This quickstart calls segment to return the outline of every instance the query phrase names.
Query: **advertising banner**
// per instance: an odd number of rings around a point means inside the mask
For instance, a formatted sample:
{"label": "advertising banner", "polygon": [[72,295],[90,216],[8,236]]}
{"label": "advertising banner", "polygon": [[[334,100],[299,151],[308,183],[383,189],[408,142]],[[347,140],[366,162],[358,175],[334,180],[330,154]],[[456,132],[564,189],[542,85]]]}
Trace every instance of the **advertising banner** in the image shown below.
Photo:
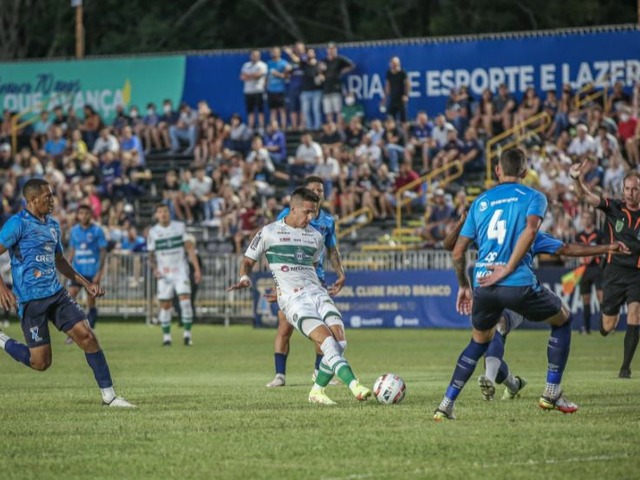
{"label": "advertising banner", "polygon": [[50,110],[56,105],[61,104],[66,109],[72,106],[80,118],[85,103],[93,106],[105,122],[109,123],[113,118],[117,104],[123,104],[126,108],[136,104],[143,113],[148,102],[155,102],[160,110],[163,99],[168,98],[177,104],[182,98],[185,70],[185,56],[176,56],[130,58],[18,63],[0,63],[0,104],[2,108],[17,112],[32,110],[36,113],[42,108]]}
{"label": "advertising banner", "polygon": [[[342,315],[346,328],[452,328],[467,329],[471,327],[469,318],[458,314],[455,309],[457,290],[457,282],[453,271],[415,270],[411,271],[348,271],[347,283],[334,301]],[[573,329],[579,329],[582,324],[582,302],[579,286],[569,296],[562,293],[561,276],[570,270],[565,268],[549,267],[537,269],[536,274],[541,283],[559,296],[574,314]],[[264,297],[264,293],[275,286],[270,273],[256,273],[253,279],[255,326],[272,327],[277,325],[277,303],[269,304]],[[526,322],[522,328],[549,328],[546,324]],[[594,291],[592,297],[592,312],[599,312],[599,305]],[[623,309],[618,329],[623,328],[626,323],[626,309]],[[597,331],[597,315],[592,316],[592,330]],[[327,278],[329,285],[334,278],[329,274]]]}

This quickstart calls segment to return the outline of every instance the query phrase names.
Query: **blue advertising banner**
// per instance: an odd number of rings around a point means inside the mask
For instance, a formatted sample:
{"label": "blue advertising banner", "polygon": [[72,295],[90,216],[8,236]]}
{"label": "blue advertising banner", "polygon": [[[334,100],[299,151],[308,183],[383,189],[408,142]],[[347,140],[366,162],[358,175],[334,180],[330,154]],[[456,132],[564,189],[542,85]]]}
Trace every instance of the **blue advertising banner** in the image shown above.
{"label": "blue advertising banner", "polygon": [[[465,329],[470,328],[470,322],[468,318],[458,314],[455,310],[455,304],[457,292],[457,282],[453,271],[416,270],[412,271],[349,271],[347,283],[334,301],[343,316],[346,328],[452,328]],[[273,279],[269,273],[256,273],[253,279],[255,326],[273,327],[277,325],[277,303],[269,304],[264,297],[265,292],[274,286]],[[559,296],[575,315],[573,327],[578,330],[582,324],[582,302],[579,287],[570,295],[562,295],[561,276],[570,270],[563,268],[540,268],[536,273],[541,283]],[[547,328],[546,324],[527,322],[521,328]],[[592,312],[599,312],[596,294],[592,297]],[[626,310],[623,310],[618,328],[623,328],[626,323]],[[597,330],[597,319],[595,314],[592,319],[592,329]],[[329,283],[334,279],[329,275],[327,279]]]}
{"label": "blue advertising banner", "polygon": [[[640,77],[640,30],[621,30],[623,31],[555,33],[494,39],[465,39],[441,41],[350,45],[339,48],[339,53],[353,59],[357,68],[344,77],[345,90],[354,92],[357,98],[365,107],[368,118],[380,117],[379,104],[384,91],[385,75],[391,56],[398,56],[410,79],[411,89],[408,107],[411,116],[423,109],[432,114],[443,111],[450,88],[464,84],[468,85],[473,97],[477,99],[485,88],[496,91],[499,84],[504,82],[519,99],[527,86],[534,86],[539,94],[568,82],[574,89],[591,82],[598,86],[621,80],[629,89]],[[202,99],[206,99],[215,111],[225,117],[235,112],[244,113],[242,83],[239,78],[242,64],[248,60],[248,52],[192,55],[187,57],[184,100],[193,105]],[[326,55],[324,49],[319,49],[318,58],[323,59]],[[268,52],[263,51],[263,60],[268,61]]]}

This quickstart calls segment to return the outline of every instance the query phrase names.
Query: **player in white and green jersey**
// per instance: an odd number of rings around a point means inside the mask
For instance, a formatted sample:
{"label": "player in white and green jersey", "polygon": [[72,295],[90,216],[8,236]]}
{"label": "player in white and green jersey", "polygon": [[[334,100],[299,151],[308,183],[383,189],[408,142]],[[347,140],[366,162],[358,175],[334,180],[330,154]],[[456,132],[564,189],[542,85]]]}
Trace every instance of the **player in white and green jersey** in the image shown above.
{"label": "player in white and green jersey", "polygon": [[323,236],[309,224],[317,212],[318,196],[307,188],[299,188],[291,195],[290,212],[286,217],[262,228],[253,239],[246,252],[241,265],[239,282],[231,286],[228,291],[250,287],[251,281],[248,275],[263,254],[266,258],[276,284],[278,303],[288,322],[309,339],[319,346],[324,355],[319,373],[309,395],[310,403],[335,404],[326,394],[324,390],[335,373],[347,385],[358,400],[365,400],[371,396],[371,390],[359,383],[343,354],[347,342],[338,342],[332,334],[330,327],[342,323],[341,315],[316,275],[316,266],[323,251],[324,243]]}
{"label": "player in white and green jersey", "polygon": [[191,303],[191,285],[189,275],[189,266],[187,262],[187,254],[194,267],[194,279],[196,284],[200,282],[201,274],[193,243],[187,237],[184,223],[171,220],[168,205],[160,203],[156,207],[155,213],[158,223],[149,230],[147,244],[150,266],[157,281],[157,296],[160,306],[159,319],[163,332],[163,346],[170,346],[172,341],[170,330],[171,326],[171,310],[174,293],[178,295],[182,322],[184,330],[184,346],[192,346],[191,330],[193,318],[193,307]]}

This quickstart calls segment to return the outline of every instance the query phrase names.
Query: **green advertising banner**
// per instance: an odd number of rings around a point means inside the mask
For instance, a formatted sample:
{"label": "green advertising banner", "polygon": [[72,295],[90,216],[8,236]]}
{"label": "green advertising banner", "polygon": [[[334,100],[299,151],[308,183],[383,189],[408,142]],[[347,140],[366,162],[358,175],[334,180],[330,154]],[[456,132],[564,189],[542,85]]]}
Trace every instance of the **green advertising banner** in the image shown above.
{"label": "green advertising banner", "polygon": [[84,104],[93,106],[106,123],[114,118],[115,109],[118,104],[128,107],[136,104],[143,113],[148,102],[155,102],[161,112],[161,102],[167,98],[172,100],[175,106],[182,98],[185,74],[186,56],[172,56],[129,58],[17,63],[0,63],[0,105],[5,109],[16,112],[31,112],[27,117],[43,109],[51,110],[55,105],[63,105],[65,109],[72,106],[81,118]]}

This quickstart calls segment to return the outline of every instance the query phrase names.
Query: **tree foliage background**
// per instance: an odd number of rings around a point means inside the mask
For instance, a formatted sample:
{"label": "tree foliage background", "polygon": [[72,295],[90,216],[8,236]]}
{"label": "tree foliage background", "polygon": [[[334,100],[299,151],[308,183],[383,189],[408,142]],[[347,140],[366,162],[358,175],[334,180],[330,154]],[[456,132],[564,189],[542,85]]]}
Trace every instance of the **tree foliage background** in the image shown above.
{"label": "tree foliage background", "polygon": [[[637,0],[325,0],[84,0],[85,47],[86,55],[113,55],[229,48],[266,47],[276,44],[288,44],[300,39],[308,43],[341,42],[530,30],[631,23],[637,23]],[[0,60],[32,58],[73,57],[75,49],[75,11],[70,5],[70,0],[0,0]]]}

